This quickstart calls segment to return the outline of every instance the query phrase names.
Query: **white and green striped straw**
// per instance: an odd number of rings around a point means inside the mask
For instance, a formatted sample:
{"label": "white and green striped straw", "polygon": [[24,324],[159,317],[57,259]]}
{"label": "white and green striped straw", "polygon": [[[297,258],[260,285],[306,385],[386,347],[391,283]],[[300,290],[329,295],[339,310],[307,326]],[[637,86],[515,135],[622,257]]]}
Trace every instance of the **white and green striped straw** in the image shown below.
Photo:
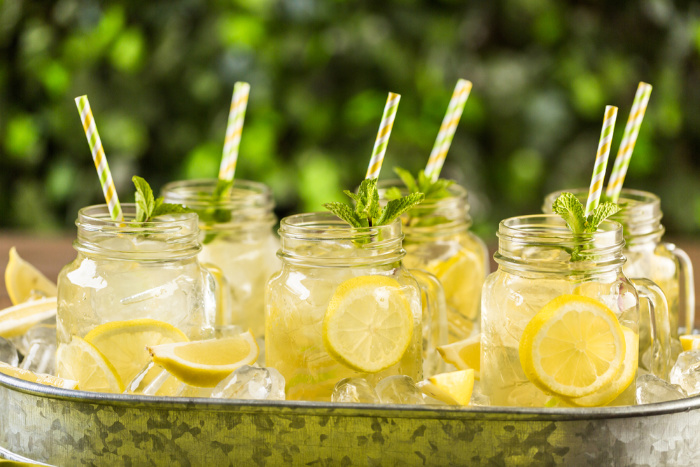
{"label": "white and green striped straw", "polygon": [[91,109],[86,94],[75,99],[82,123],[102,188],[111,218],[116,221],[123,221],[123,216],[116,190],[107,161],[107,159],[99,136]]}
{"label": "white and green striped straw", "polygon": [[636,93],[620,145],[606,190],[606,196],[613,202],[617,202],[622,188],[639,132],[649,100],[652,89],[652,85],[640,81]]}
{"label": "white and green striped straw", "polygon": [[243,82],[235,82],[229,115],[222,158],[220,166],[219,175],[219,180],[229,181],[233,180],[235,173],[242,131],[250,88],[249,83]]}
{"label": "white and green striped straw", "polygon": [[602,187],[607,165],[618,108],[613,106],[606,106],[603,125],[600,138],[590,187],[585,210],[585,215],[588,216],[595,210],[599,203],[602,192]]}
{"label": "white and green striped straw", "polygon": [[396,114],[401,96],[390,92],[387,99],[370,161],[365,179],[373,179],[378,178],[380,172]]}
{"label": "white and green striped straw", "polygon": [[433,182],[437,181],[455,133],[468,97],[472,88],[472,84],[469,80],[459,79],[456,85],[451,98],[445,115],[425,169],[425,175],[431,178]]}

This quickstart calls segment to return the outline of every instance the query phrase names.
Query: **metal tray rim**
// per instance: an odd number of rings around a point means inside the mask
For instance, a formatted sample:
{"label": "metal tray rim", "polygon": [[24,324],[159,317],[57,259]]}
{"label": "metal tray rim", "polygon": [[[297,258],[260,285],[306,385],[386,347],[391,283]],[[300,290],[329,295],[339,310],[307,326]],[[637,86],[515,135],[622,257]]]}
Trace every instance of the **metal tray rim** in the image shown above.
{"label": "metal tray rim", "polygon": [[589,408],[538,408],[494,406],[482,407],[421,406],[413,405],[371,404],[298,401],[267,401],[179,397],[147,396],[99,393],[59,388],[26,381],[0,373],[0,385],[12,390],[40,397],[78,403],[88,403],[121,407],[147,407],[153,410],[183,410],[222,411],[256,413],[266,412],[284,414],[327,416],[380,417],[465,419],[487,418],[491,420],[531,420],[572,421],[645,417],[700,410],[700,395],[680,400],[636,406],[628,406]]}

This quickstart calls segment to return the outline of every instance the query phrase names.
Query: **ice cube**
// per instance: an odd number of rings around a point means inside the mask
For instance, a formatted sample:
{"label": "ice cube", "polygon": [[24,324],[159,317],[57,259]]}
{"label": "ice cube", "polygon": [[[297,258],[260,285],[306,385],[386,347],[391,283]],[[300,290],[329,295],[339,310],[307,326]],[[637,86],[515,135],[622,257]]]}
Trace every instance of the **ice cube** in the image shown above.
{"label": "ice cube", "polygon": [[685,391],[679,386],[675,384],[671,384],[652,374],[637,376],[636,383],[636,404],[645,404],[663,402],[681,399],[687,397]]}
{"label": "ice cube", "polygon": [[0,361],[4,362],[16,367],[18,366],[19,360],[17,349],[14,344],[10,340],[0,337]]}
{"label": "ice cube", "polygon": [[275,368],[262,368],[245,365],[236,370],[230,375],[219,383],[212,392],[211,397],[218,398],[244,399],[267,400],[285,400],[285,381],[283,376]]}
{"label": "ice cube", "polygon": [[474,381],[474,385],[470,401],[470,405],[475,406],[489,406],[490,402],[489,397],[482,392],[480,385],[480,381]]}
{"label": "ice cube", "polygon": [[331,399],[334,402],[357,403],[379,403],[379,399],[375,391],[370,385],[366,379],[362,378],[344,378],[336,384],[332,394]]}
{"label": "ice cube", "polygon": [[125,392],[127,394],[136,394],[156,396],[175,396],[178,392],[182,383],[164,369],[151,361],[128,383]]}
{"label": "ice cube", "polygon": [[679,386],[690,396],[700,394],[700,350],[694,350],[681,353],[671,371],[669,377],[670,382]]}
{"label": "ice cube", "polygon": [[404,375],[394,375],[382,379],[376,386],[376,393],[381,403],[390,404],[425,404],[421,391],[416,386],[412,378]]}
{"label": "ice cube", "polygon": [[57,347],[56,328],[54,325],[45,325],[41,324],[32,327],[25,335],[24,341],[26,342],[27,349],[20,368],[38,373],[51,374],[55,374],[56,368],[56,351]]}

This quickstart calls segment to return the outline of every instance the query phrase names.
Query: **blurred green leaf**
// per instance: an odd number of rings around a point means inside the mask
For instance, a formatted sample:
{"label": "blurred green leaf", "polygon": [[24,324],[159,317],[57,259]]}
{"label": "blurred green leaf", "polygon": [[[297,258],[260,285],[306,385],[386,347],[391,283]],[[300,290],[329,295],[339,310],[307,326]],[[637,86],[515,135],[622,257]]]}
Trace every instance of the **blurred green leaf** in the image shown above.
{"label": "blurred green leaf", "polygon": [[134,28],[130,28],[121,33],[116,40],[110,52],[110,60],[113,66],[119,70],[126,72],[134,72],[139,70],[144,62],[145,48],[145,40],[141,31]]}
{"label": "blurred green leaf", "polygon": [[217,178],[223,149],[223,141],[219,144],[213,142],[209,142],[201,144],[192,150],[186,157],[184,164],[184,169],[183,178],[187,179],[210,178]]}
{"label": "blurred green leaf", "polygon": [[33,116],[28,114],[22,114],[11,117],[7,125],[4,141],[4,145],[5,149],[12,158],[29,163],[36,162],[37,150],[40,140],[40,133],[38,124]]}

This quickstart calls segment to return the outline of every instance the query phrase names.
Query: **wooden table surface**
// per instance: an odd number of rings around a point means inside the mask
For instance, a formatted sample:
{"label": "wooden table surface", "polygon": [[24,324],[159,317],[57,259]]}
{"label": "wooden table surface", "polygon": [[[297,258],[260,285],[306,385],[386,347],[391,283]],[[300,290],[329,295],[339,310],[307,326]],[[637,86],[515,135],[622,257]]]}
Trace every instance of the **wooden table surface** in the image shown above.
{"label": "wooden table surface", "polygon": [[[7,264],[9,251],[12,246],[16,247],[20,256],[31,263],[41,271],[50,279],[55,281],[61,268],[75,258],[77,252],[71,247],[75,236],[39,236],[35,234],[25,234],[18,232],[0,232],[0,271],[4,271]],[[676,244],[687,252],[696,268],[700,267],[700,239],[672,239]],[[0,310],[10,305],[9,297],[3,284],[0,288]],[[700,270],[697,270],[694,278],[695,290],[700,290]],[[696,300],[696,316],[698,315],[697,311],[700,307],[700,300]],[[496,269],[492,259],[492,270]],[[695,326],[700,326],[699,319]],[[685,322],[681,319],[681,323]]]}

